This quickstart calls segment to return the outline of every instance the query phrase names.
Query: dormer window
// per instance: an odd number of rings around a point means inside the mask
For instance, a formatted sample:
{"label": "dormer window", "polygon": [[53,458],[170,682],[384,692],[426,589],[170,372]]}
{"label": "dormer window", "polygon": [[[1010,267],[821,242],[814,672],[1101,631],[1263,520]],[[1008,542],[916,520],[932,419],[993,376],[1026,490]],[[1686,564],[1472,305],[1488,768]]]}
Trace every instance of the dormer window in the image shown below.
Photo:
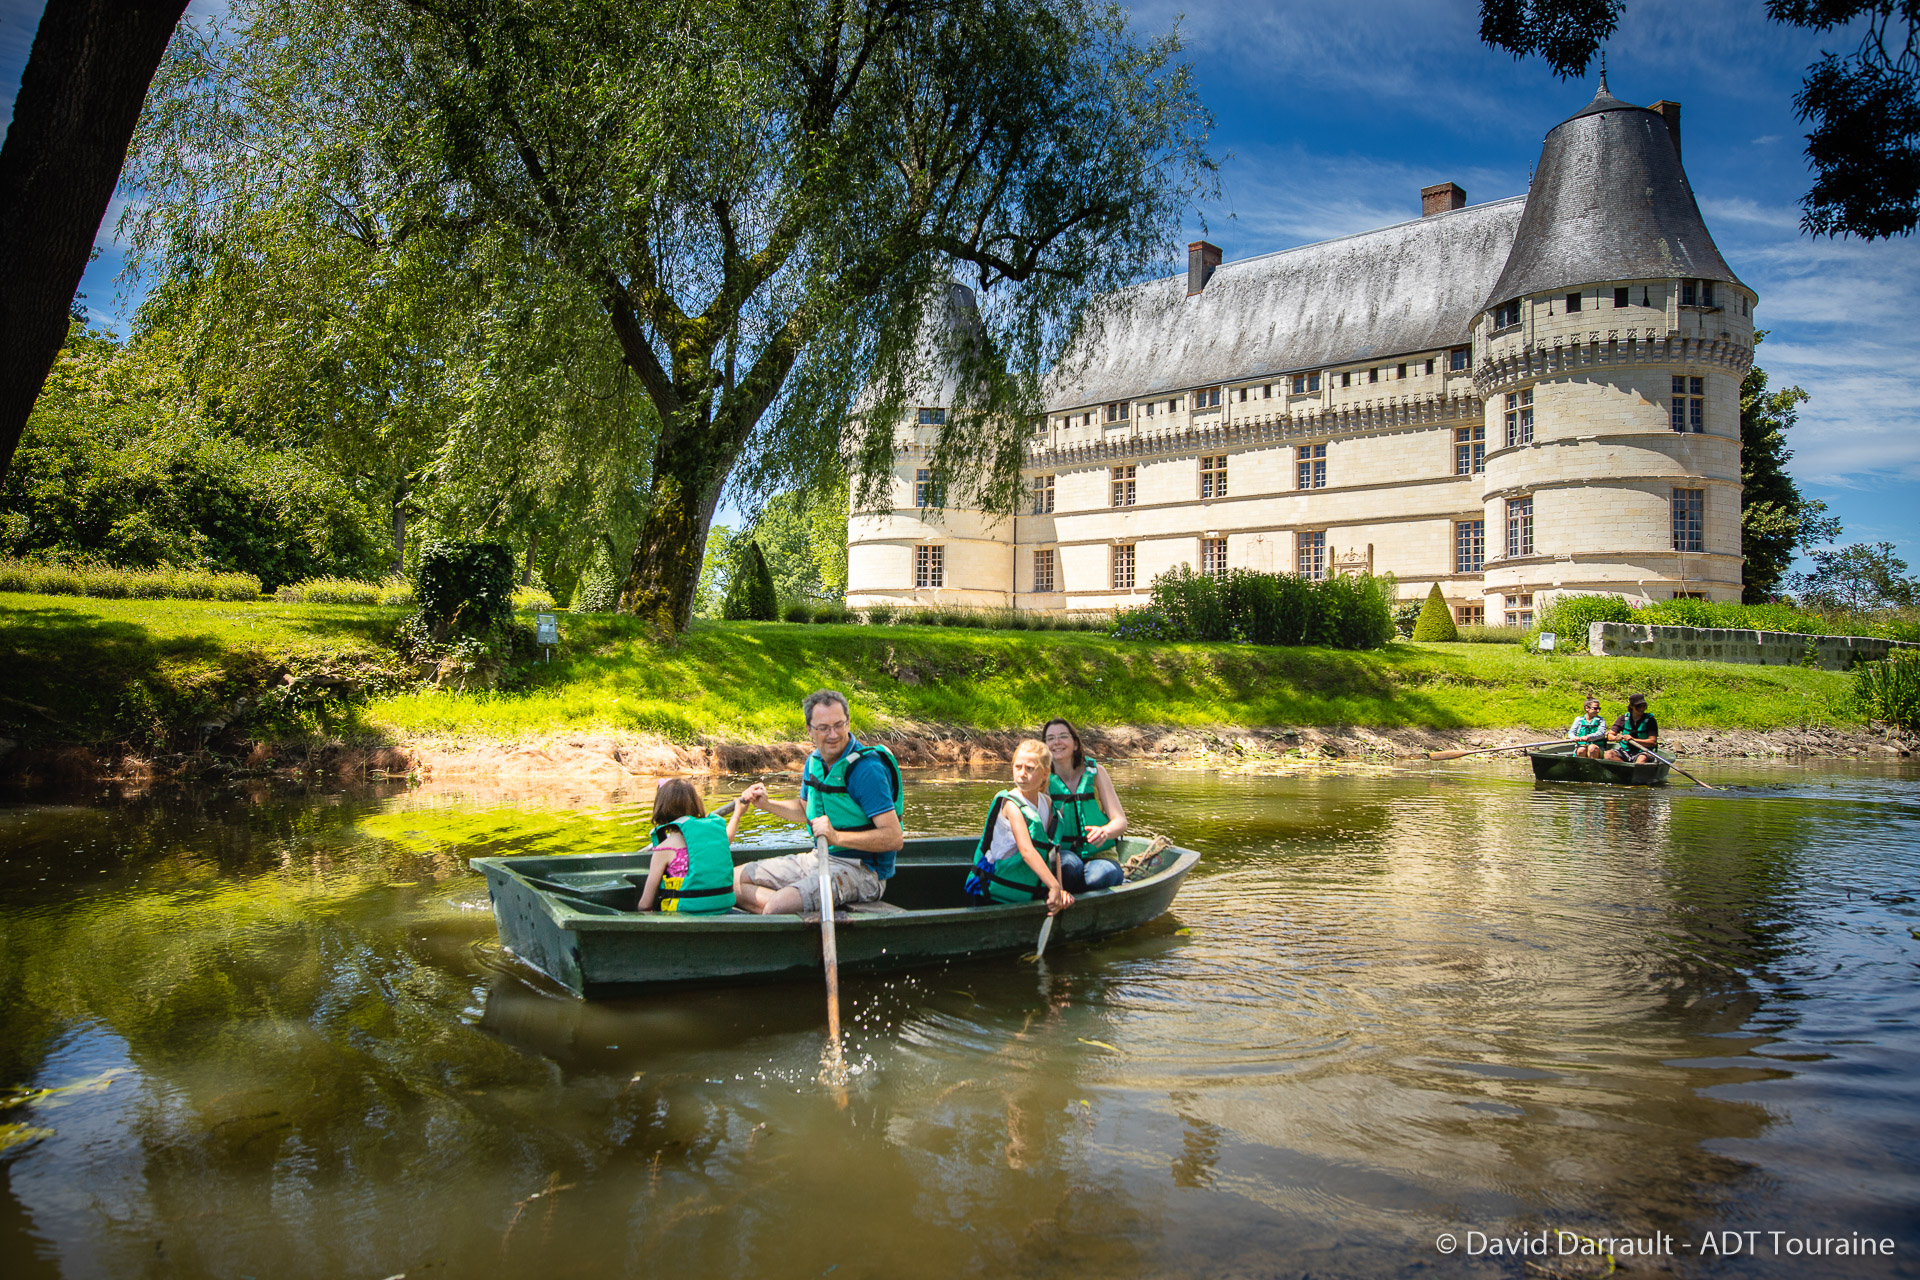
{"label": "dormer window", "polygon": [[1682,279],[1680,305],[1688,307],[1697,306],[1704,308],[1715,308],[1713,282],[1709,280]]}
{"label": "dormer window", "polygon": [[1581,311],[1582,307],[1582,294],[1578,292],[1573,292],[1565,295],[1566,312],[1570,314]]}
{"label": "dormer window", "polygon": [[1501,305],[1494,310],[1494,326],[1497,330],[1516,326],[1520,323],[1521,315],[1521,303],[1517,299]]}
{"label": "dormer window", "polygon": [[1320,374],[1316,372],[1311,374],[1293,376],[1292,382],[1292,393],[1296,395],[1320,392]]}
{"label": "dormer window", "polygon": [[1200,389],[1195,394],[1195,402],[1194,406],[1196,410],[1220,406],[1221,388],[1217,387]]}
{"label": "dormer window", "polygon": [[1449,357],[1449,369],[1453,372],[1463,372],[1471,369],[1471,350],[1467,347],[1457,347],[1450,350]]}
{"label": "dormer window", "polygon": [[1116,402],[1106,404],[1104,409],[1105,421],[1110,424],[1118,422],[1125,422],[1129,420],[1130,402]]}

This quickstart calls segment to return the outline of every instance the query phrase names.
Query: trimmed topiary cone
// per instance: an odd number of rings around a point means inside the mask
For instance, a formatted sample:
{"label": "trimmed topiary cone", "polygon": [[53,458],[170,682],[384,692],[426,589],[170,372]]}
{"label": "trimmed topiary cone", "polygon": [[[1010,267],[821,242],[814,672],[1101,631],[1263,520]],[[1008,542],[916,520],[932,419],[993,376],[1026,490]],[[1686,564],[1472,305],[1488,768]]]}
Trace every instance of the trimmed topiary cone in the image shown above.
{"label": "trimmed topiary cone", "polygon": [[1410,638],[1417,642],[1443,642],[1458,641],[1459,635],[1450,610],[1437,583],[1431,588]]}

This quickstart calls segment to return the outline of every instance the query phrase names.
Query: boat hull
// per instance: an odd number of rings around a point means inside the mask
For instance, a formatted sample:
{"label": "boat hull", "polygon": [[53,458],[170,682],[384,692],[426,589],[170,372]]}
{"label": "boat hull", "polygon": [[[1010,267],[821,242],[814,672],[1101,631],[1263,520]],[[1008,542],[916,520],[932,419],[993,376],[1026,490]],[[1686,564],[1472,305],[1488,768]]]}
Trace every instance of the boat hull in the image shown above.
{"label": "boat hull", "polygon": [[1527,752],[1537,781],[1636,786],[1658,786],[1666,783],[1671,767],[1662,761],[1630,763],[1585,758],[1574,755],[1575,745],[1570,742]]}
{"label": "boat hull", "polygon": [[[473,858],[470,865],[485,875],[502,942],[514,955],[579,996],[598,999],[662,986],[792,979],[817,975],[821,968],[821,932],[817,916],[756,916],[735,912],[703,916],[634,911],[638,894],[628,877],[645,876],[648,854]],[[875,972],[959,958],[1032,952],[1045,911],[1044,902],[985,906],[967,904],[961,890],[971,860],[973,840],[909,840],[887,894],[902,910],[873,913],[858,909],[836,913],[836,940],[842,972]],[[1056,921],[1049,948],[1100,938],[1143,925],[1166,912],[1199,854],[1171,847],[1158,855],[1153,873],[1114,890],[1081,895]],[[741,850],[736,861],[806,851],[801,848]],[[1146,845],[1130,838],[1122,850],[1129,856]]]}

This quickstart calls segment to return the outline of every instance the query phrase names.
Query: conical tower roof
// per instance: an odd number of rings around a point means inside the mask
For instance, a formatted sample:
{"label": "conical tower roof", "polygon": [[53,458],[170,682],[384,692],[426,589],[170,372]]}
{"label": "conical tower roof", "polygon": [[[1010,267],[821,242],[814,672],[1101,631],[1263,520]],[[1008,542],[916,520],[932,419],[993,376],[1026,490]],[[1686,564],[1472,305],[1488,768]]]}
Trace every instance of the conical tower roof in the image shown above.
{"label": "conical tower roof", "polygon": [[1687,277],[1739,283],[1719,252],[1701,216],[1664,117],[1656,112],[1612,97],[1604,77],[1593,101],[1548,133],[1516,237],[1504,269],[1484,306],[1489,307],[1529,294],[1560,291],[1609,280]]}

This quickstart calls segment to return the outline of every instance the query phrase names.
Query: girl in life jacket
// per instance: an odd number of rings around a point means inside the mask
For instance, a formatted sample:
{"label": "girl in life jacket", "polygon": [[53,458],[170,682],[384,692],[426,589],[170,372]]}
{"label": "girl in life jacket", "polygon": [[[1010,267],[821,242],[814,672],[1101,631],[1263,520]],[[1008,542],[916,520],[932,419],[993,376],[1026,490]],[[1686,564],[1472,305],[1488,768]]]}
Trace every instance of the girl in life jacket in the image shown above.
{"label": "girl in life jacket", "polygon": [[727,820],[707,815],[695,787],[685,779],[670,778],[660,781],[653,806],[652,853],[647,879],[639,899],[637,910],[706,914],[729,911],[734,907],[732,844],[747,805],[738,802]]}
{"label": "girl in life jacket", "polygon": [[1063,887],[1051,857],[1055,850],[1051,826],[1055,807],[1046,793],[1049,770],[1046,744],[1030,738],[1016,746],[1012,767],[1014,788],[996,793],[975,852],[974,866],[966,881],[966,892],[977,900],[1004,903],[1029,902],[1045,898],[1051,915],[1072,905],[1075,898]]}
{"label": "girl in life jacket", "polygon": [[1128,830],[1128,819],[1108,772],[1086,753],[1076,731],[1068,721],[1056,718],[1046,723],[1041,735],[1052,759],[1048,793],[1058,812],[1057,839],[1061,853],[1062,880],[1071,891],[1082,892],[1116,888],[1124,882],[1124,871],[1119,861],[1119,840]]}

